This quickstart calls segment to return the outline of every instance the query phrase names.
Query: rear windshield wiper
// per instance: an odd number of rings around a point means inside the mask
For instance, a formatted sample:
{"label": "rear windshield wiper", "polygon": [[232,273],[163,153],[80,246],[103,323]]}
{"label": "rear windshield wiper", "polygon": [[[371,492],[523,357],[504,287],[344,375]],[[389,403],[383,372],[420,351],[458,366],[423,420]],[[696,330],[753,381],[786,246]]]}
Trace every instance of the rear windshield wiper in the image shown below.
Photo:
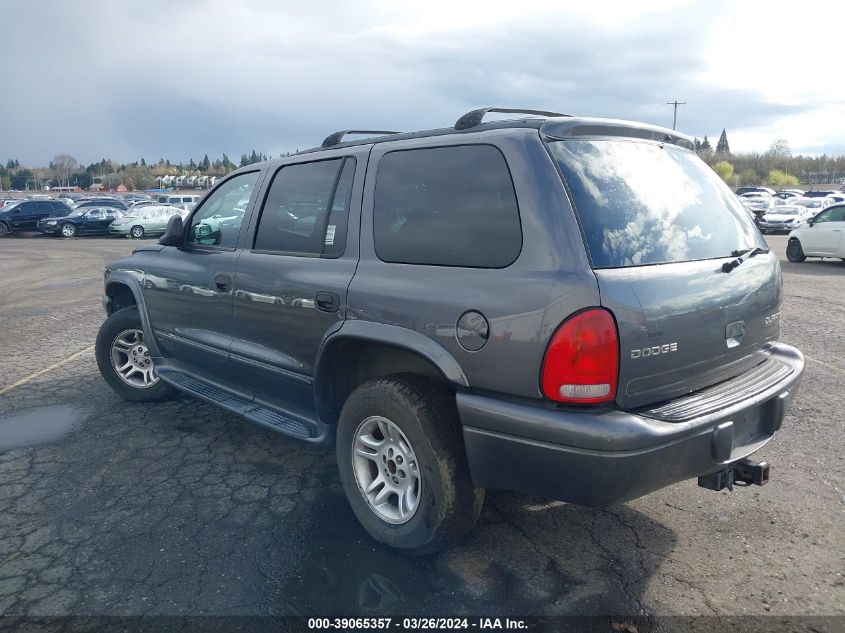
{"label": "rear windshield wiper", "polygon": [[733,250],[729,256],[737,258],[736,259],[726,262],[722,265],[722,271],[728,273],[748,259],[760,253],[768,253],[769,249],[761,247],[750,248],[752,249],[738,250]]}

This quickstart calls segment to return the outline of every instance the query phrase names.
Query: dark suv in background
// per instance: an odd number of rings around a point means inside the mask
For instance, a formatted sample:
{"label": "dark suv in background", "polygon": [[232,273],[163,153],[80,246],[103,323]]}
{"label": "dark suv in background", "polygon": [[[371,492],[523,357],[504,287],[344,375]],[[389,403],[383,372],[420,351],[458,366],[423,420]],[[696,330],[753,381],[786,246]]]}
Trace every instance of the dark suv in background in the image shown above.
{"label": "dark suv in background", "polygon": [[777,342],[781,309],[780,264],[734,195],[693,152],[691,138],[645,124],[526,111],[544,117],[483,123],[484,109],[467,113],[451,128],[342,142],[347,131],[330,135],[320,148],[240,169],[215,186],[185,221],[174,216],[163,238],[106,269],[104,302],[108,316],[97,337],[96,358],[105,380],[123,397],[140,402],[165,398],[178,388],[290,436],[317,444],[335,443],[341,481],[355,515],[376,540],[421,554],[458,540],[477,520],[486,487],[511,489],[593,507],[621,503],[683,479],[699,477],[700,485],[713,489],[767,481],[768,467],[747,459],[778,431],[803,374],[803,358],[796,349]]}
{"label": "dark suv in background", "polygon": [[63,202],[47,200],[26,200],[19,203],[0,209],[0,237],[4,237],[11,233],[23,231],[36,231],[40,220],[49,217],[66,216],[72,209]]}

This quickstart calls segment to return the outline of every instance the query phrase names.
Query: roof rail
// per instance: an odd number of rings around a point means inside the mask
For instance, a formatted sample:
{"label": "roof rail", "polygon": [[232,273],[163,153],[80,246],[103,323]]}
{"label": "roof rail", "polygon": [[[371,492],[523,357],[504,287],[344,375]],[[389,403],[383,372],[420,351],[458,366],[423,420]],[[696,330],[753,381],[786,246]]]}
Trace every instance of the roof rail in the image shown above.
{"label": "roof rail", "polygon": [[459,118],[454,127],[457,131],[471,128],[480,124],[483,118],[488,112],[503,113],[512,113],[538,115],[549,117],[562,117],[571,115],[547,111],[516,108],[485,107],[468,112]]}
{"label": "roof rail", "polygon": [[340,144],[344,136],[351,134],[385,135],[397,134],[400,132],[379,130],[341,130],[343,131],[338,131],[331,134],[325,138],[322,144],[322,148],[328,148]]}

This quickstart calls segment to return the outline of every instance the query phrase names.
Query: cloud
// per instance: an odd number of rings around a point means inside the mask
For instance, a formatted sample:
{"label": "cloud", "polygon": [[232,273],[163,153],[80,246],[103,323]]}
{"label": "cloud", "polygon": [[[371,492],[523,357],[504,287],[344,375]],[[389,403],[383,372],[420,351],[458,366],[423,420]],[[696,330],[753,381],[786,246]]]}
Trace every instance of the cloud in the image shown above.
{"label": "cloud", "polygon": [[[787,137],[794,149],[845,146],[845,126],[831,113],[844,104],[843,89],[832,84],[823,91],[793,87],[783,95],[741,78],[729,61],[747,53],[754,30],[738,40],[733,23],[747,14],[725,0],[703,3],[658,0],[636,3],[591,2],[563,3],[430,2],[410,5],[381,1],[368,3],[193,0],[178,3],[153,0],[141,3],[98,1],[79,3],[9,0],[0,6],[0,22],[15,27],[4,32],[6,57],[0,111],[0,160],[7,154],[26,163],[43,164],[59,152],[69,152],[85,163],[108,156],[122,160],[218,156],[225,151],[232,158],[252,149],[275,154],[316,145],[332,130],[350,127],[408,130],[450,125],[467,109],[487,105],[517,105],[671,125],[672,108],[664,103],[676,99],[688,102],[678,110],[679,129],[693,134],[715,136],[726,126],[733,150],[764,150],[775,137]],[[790,122],[787,133],[778,133],[782,121]]]}

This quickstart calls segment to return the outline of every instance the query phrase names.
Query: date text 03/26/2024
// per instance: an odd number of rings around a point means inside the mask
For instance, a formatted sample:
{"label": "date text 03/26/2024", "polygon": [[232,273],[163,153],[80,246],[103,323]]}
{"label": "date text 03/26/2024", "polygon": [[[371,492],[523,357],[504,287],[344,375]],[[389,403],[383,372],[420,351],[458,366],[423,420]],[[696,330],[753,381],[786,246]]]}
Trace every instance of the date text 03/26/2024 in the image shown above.
{"label": "date text 03/26/2024", "polygon": [[425,617],[421,618],[408,617],[400,619],[396,618],[309,618],[308,623],[308,630],[440,630],[463,629],[492,630],[516,630],[527,629],[528,625],[524,620],[508,618],[445,618]]}

